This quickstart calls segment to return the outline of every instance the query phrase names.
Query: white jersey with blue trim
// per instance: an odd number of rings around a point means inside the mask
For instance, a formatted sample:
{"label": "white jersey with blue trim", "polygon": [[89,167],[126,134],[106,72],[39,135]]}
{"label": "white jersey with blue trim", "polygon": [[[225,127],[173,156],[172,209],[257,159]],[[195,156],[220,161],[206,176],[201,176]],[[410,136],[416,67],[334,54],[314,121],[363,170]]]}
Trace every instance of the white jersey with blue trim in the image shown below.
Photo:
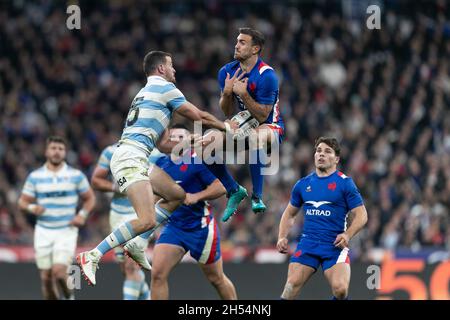
{"label": "white jersey with blue trim", "polygon": [[38,169],[31,172],[27,178],[22,191],[23,194],[36,198],[38,204],[45,208],[44,213],[37,217],[37,225],[47,228],[54,229],[64,228],[69,226],[70,221],[74,218],[79,198],[79,194],[86,192],[90,186],[87,178],[81,171],[66,164],[64,164],[62,168],[55,172],[48,169],[45,165]]}
{"label": "white jersey with blue trim", "polygon": [[[129,200],[126,195],[122,193],[116,192],[113,196],[111,203],[111,211],[118,214],[134,214],[135,212]],[[111,159],[114,152],[117,147],[116,143],[105,148],[102,152],[99,158],[98,162],[98,166],[109,171]],[[151,153],[149,157],[149,163],[155,163],[159,158],[164,156],[156,147]]]}
{"label": "white jersey with blue trim", "polygon": [[159,76],[149,76],[146,86],[140,90],[134,99],[130,108],[126,121],[124,130],[120,141],[126,141],[135,145],[143,149],[149,154],[155,147],[156,143],[162,133],[167,127],[172,117],[172,113],[187,101],[179,89],[172,83]]}

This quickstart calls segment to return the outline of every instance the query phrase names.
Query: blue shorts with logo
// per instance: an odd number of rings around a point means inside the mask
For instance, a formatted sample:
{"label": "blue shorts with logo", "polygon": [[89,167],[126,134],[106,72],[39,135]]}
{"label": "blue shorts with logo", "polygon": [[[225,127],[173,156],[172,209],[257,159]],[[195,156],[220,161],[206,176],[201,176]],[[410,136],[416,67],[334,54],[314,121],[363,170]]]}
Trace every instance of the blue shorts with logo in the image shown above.
{"label": "blue shorts with logo", "polygon": [[335,264],[343,262],[349,264],[350,262],[349,254],[349,249],[347,248],[342,249],[338,247],[335,247],[333,243],[301,238],[294,253],[291,257],[290,262],[293,263],[298,263],[309,266],[317,270],[319,266],[322,266],[322,270],[324,271],[334,266]]}
{"label": "blue shorts with logo", "polygon": [[173,244],[182,247],[185,251],[190,253],[191,257],[200,263],[205,264],[210,264],[215,262],[221,257],[220,244],[220,236],[217,224],[214,218],[210,218],[208,217],[206,226],[196,229],[185,230],[169,223],[164,228],[155,244]]}

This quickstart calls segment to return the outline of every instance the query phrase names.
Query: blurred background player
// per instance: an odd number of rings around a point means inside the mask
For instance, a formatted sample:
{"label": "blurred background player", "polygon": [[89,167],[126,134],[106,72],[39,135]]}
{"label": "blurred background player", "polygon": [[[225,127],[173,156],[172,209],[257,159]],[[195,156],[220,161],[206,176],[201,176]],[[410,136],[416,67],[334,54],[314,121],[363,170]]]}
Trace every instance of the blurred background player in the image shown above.
{"label": "blurred background player", "polygon": [[[56,136],[51,136],[46,140],[45,164],[40,168],[31,172],[26,179],[18,204],[20,209],[37,216],[37,221],[34,233],[34,244],[36,264],[40,271],[41,289],[45,299],[54,300],[59,298],[74,299],[73,292],[67,285],[68,267],[72,263],[77,244],[78,228],[84,225],[88,215],[95,205],[95,196],[86,177],[81,171],[70,166],[65,161],[67,144],[63,138]],[[82,204],[81,208],[76,215],[79,198]],[[58,286],[61,291],[61,296],[58,291]]]}
{"label": "blurred background player", "polygon": [[[105,148],[102,152],[92,175],[91,181],[92,187],[96,190],[104,192],[114,192],[111,202],[110,213],[109,219],[112,231],[125,222],[136,218],[136,214],[126,194],[120,193],[117,183],[111,180],[110,173],[110,163],[112,155],[118,144],[114,144]],[[125,258],[123,247],[119,246],[114,248],[116,260],[119,262],[120,268],[125,277],[123,285],[123,300],[148,300],[150,297],[150,291],[145,279],[145,275],[131,258]]]}
{"label": "blurred background player", "polygon": [[[287,280],[281,299],[290,300],[295,298],[301,289],[320,265],[331,287],[334,299],[347,299],[350,280],[349,242],[363,227],[367,221],[367,213],[361,196],[352,179],[336,169],[340,154],[340,145],[335,138],[319,137],[315,143],[315,152],[314,156],[315,172],[299,180],[293,188],[290,202],[284,212],[280,222],[277,247],[280,253],[287,253],[288,247],[287,235],[301,206],[305,212],[304,227],[297,248],[290,261]],[[347,229],[347,215],[350,211],[353,220]]]}
{"label": "blurred background player", "polygon": [[[250,149],[250,159],[256,159],[249,164],[253,187],[252,200],[252,210],[256,213],[266,211],[266,206],[263,202],[263,186],[264,180],[261,170],[263,166],[261,159],[263,146],[260,142],[270,145],[274,139],[281,143],[284,133],[284,123],[279,110],[279,85],[278,78],[273,68],[265,63],[260,56],[264,46],[265,38],[261,32],[250,28],[240,28],[234,52],[234,60],[221,68],[218,75],[218,79],[221,90],[220,106],[223,112],[227,117],[231,117],[235,112],[235,101],[237,101],[240,111],[247,110],[256,121],[260,124],[251,134],[258,136],[258,144]],[[231,177],[224,165],[208,166],[212,172],[221,180],[230,195],[243,191]],[[235,208],[227,208],[223,218],[224,222],[235,213]]]}
{"label": "blurred background player", "polygon": [[[156,164],[171,176],[186,192],[184,203],[173,212],[158,239],[153,252],[151,290],[152,300],[169,299],[168,277],[170,273],[188,251],[197,262],[208,280],[214,287],[222,299],[233,300],[237,299],[236,291],[233,284],[228,277],[224,274],[220,248],[220,234],[217,224],[207,200],[214,200],[225,194],[226,190],[217,178],[201,163],[197,164],[193,161],[183,162],[184,157],[196,157],[192,150],[187,148],[183,151],[187,154],[165,156],[158,159]],[[170,140],[174,142],[180,142],[188,139],[190,133],[183,125],[177,125],[170,129]]]}
{"label": "blurred background player", "polygon": [[[119,191],[126,194],[137,214],[137,218],[122,224],[109,235],[95,248],[87,252],[83,252],[76,257],[89,284],[95,285],[95,274],[101,257],[110,250],[147,231],[147,235],[157,226],[153,189],[148,177],[150,168],[153,175],[158,177],[152,182],[161,186],[160,190],[162,197],[156,207],[166,218],[185,200],[185,192],[163,171],[156,166],[150,167],[149,157],[161,135],[165,132],[174,112],[179,114],[193,121],[200,121],[203,125],[231,133],[236,126],[230,122],[222,122],[209,113],[202,111],[186,100],[181,91],[175,87],[175,70],[173,66],[171,54],[159,51],[151,51],[144,58],[143,68],[147,79],[147,84],[138,92],[131,105],[121,139],[111,158],[110,167],[115,180],[119,186]],[[135,242],[131,242],[125,246],[126,253],[145,269],[150,271],[151,267],[146,257],[144,249]]]}

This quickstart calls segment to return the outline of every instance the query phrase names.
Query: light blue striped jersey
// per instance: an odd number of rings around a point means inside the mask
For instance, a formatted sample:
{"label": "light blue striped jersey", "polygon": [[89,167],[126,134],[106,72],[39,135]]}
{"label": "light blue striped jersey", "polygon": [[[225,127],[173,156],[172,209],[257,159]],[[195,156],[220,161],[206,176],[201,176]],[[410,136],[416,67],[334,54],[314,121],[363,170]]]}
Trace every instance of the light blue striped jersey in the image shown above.
{"label": "light blue striped jersey", "polygon": [[167,127],[172,117],[172,113],[187,101],[179,89],[172,83],[159,76],[150,76],[145,87],[140,90],[134,99],[130,108],[126,121],[124,130],[121,139],[123,141],[128,141],[144,149],[149,153],[155,148],[156,142],[159,138],[161,134]]}
{"label": "light blue striped jersey", "polygon": [[[116,192],[113,196],[111,203],[111,211],[118,214],[134,214],[135,212],[130,202],[125,194]],[[109,171],[110,169],[110,162],[113,154],[117,147],[116,143],[105,148],[102,152],[99,158],[97,165],[100,167]],[[159,150],[155,148],[151,153],[149,157],[149,163],[155,163],[159,158],[164,156]]]}
{"label": "light blue striped jersey", "polygon": [[38,204],[46,208],[44,213],[37,218],[37,224],[45,228],[56,229],[68,227],[70,221],[74,218],[79,198],[79,194],[86,192],[90,187],[89,183],[85,175],[81,171],[66,164],[57,172],[50,171],[45,165],[38,169],[31,172],[26,179],[22,192],[24,194],[36,198]]}

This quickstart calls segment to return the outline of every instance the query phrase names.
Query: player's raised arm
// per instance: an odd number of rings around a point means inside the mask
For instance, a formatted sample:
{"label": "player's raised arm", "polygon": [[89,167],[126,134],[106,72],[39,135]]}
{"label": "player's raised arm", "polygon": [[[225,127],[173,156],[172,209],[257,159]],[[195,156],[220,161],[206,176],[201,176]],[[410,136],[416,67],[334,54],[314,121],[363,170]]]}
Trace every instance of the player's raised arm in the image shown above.
{"label": "player's raised arm", "polygon": [[197,134],[193,134],[189,135],[187,140],[180,141],[176,139],[171,139],[170,132],[169,134],[169,129],[165,129],[165,131],[161,134],[160,138],[157,143],[157,149],[161,152],[166,154],[170,154],[178,146],[177,150],[182,151],[196,146],[196,144],[201,143],[202,138],[203,137]]}
{"label": "player's raised arm", "polygon": [[277,247],[280,253],[287,253],[288,247],[288,241],[287,237],[289,232],[295,221],[295,218],[298,212],[299,208],[295,207],[290,202],[284,211],[281,219],[279,227],[279,231]]}
{"label": "player's raised arm", "polygon": [[183,116],[191,120],[196,121],[201,121],[205,126],[221,130],[222,131],[230,131],[233,129],[237,129],[239,125],[234,125],[230,122],[223,122],[219,120],[211,114],[205,111],[200,110],[194,105],[190,102],[186,101],[175,111],[179,113]]}

